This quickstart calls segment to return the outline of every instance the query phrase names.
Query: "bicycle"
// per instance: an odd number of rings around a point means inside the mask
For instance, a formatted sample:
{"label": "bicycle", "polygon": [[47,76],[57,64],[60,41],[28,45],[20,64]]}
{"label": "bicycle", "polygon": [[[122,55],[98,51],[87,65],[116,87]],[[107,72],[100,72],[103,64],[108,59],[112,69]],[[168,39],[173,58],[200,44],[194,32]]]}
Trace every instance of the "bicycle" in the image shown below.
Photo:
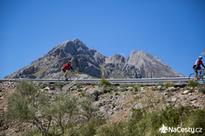
{"label": "bicycle", "polygon": [[189,76],[189,80],[194,80],[200,82],[205,83],[205,69],[200,69],[202,70],[198,70],[198,76],[196,76],[196,73],[191,73]]}

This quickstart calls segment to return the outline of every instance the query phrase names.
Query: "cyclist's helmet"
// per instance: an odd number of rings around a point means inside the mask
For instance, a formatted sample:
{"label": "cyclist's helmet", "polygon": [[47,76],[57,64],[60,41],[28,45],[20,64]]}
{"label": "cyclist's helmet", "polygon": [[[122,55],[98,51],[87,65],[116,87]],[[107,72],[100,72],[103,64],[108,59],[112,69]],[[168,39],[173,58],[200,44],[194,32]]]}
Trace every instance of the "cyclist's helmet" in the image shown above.
{"label": "cyclist's helmet", "polygon": [[204,58],[201,56],[199,56],[198,59],[200,59],[200,60]]}

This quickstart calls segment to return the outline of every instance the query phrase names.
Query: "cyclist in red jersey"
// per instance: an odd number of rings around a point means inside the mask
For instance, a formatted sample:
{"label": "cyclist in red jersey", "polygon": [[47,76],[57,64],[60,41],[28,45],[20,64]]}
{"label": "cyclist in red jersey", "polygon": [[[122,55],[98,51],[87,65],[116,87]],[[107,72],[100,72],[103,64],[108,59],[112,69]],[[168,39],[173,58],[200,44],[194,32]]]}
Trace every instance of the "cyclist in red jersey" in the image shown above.
{"label": "cyclist in red jersey", "polygon": [[63,64],[62,69],[62,70],[64,73],[65,80],[68,81],[68,76],[71,70],[73,70],[71,60],[70,58],[69,61],[67,63]]}

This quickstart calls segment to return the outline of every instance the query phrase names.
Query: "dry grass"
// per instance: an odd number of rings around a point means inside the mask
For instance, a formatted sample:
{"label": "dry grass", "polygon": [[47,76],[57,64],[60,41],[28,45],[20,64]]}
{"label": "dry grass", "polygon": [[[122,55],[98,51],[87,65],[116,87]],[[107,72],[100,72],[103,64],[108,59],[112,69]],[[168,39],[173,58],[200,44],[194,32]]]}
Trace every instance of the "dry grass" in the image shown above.
{"label": "dry grass", "polygon": [[147,88],[144,92],[140,94],[141,95],[137,98],[137,102],[141,104],[142,104],[142,105],[145,109],[149,111],[153,111],[153,110],[155,111],[162,110],[165,105],[166,101],[165,103],[165,99],[164,96],[157,91],[152,90]]}

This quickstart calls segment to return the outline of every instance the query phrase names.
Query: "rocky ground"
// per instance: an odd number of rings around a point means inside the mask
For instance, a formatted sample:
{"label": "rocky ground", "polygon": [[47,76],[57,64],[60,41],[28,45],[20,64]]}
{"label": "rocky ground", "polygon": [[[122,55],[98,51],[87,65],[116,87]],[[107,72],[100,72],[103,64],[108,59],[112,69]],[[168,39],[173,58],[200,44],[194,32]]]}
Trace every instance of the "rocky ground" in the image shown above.
{"label": "rocky ground", "polygon": [[2,82],[4,83],[0,83],[0,136],[5,134],[5,132],[4,131],[9,129],[9,127],[6,122],[7,122],[5,118],[5,112],[7,109],[7,104],[9,96],[13,93],[15,87],[16,87],[15,83],[11,82]]}
{"label": "rocky ground", "polygon": [[[105,86],[101,85],[82,85],[78,84],[71,86],[69,84],[61,83],[55,84],[57,83],[36,83],[40,88],[46,90],[54,95],[59,92],[64,91],[69,92],[78,97],[90,97],[93,101],[92,105],[99,109],[100,113],[106,118],[108,122],[119,122],[127,119],[131,114],[132,109],[143,109],[145,108],[149,110],[158,110],[162,109],[168,105],[178,106],[182,105],[183,106],[189,106],[194,109],[205,109],[205,94],[200,90],[205,87],[193,87],[186,85],[178,86],[170,85],[172,84],[166,85],[147,86],[133,85],[109,85]],[[6,119],[5,121],[4,114],[7,109],[7,102],[10,95],[14,92],[17,83],[9,82],[4,82],[0,84],[0,131],[1,131],[0,135],[4,135],[15,134],[22,130],[26,126],[31,127],[25,124],[16,124],[14,123],[9,125],[5,125]]]}

